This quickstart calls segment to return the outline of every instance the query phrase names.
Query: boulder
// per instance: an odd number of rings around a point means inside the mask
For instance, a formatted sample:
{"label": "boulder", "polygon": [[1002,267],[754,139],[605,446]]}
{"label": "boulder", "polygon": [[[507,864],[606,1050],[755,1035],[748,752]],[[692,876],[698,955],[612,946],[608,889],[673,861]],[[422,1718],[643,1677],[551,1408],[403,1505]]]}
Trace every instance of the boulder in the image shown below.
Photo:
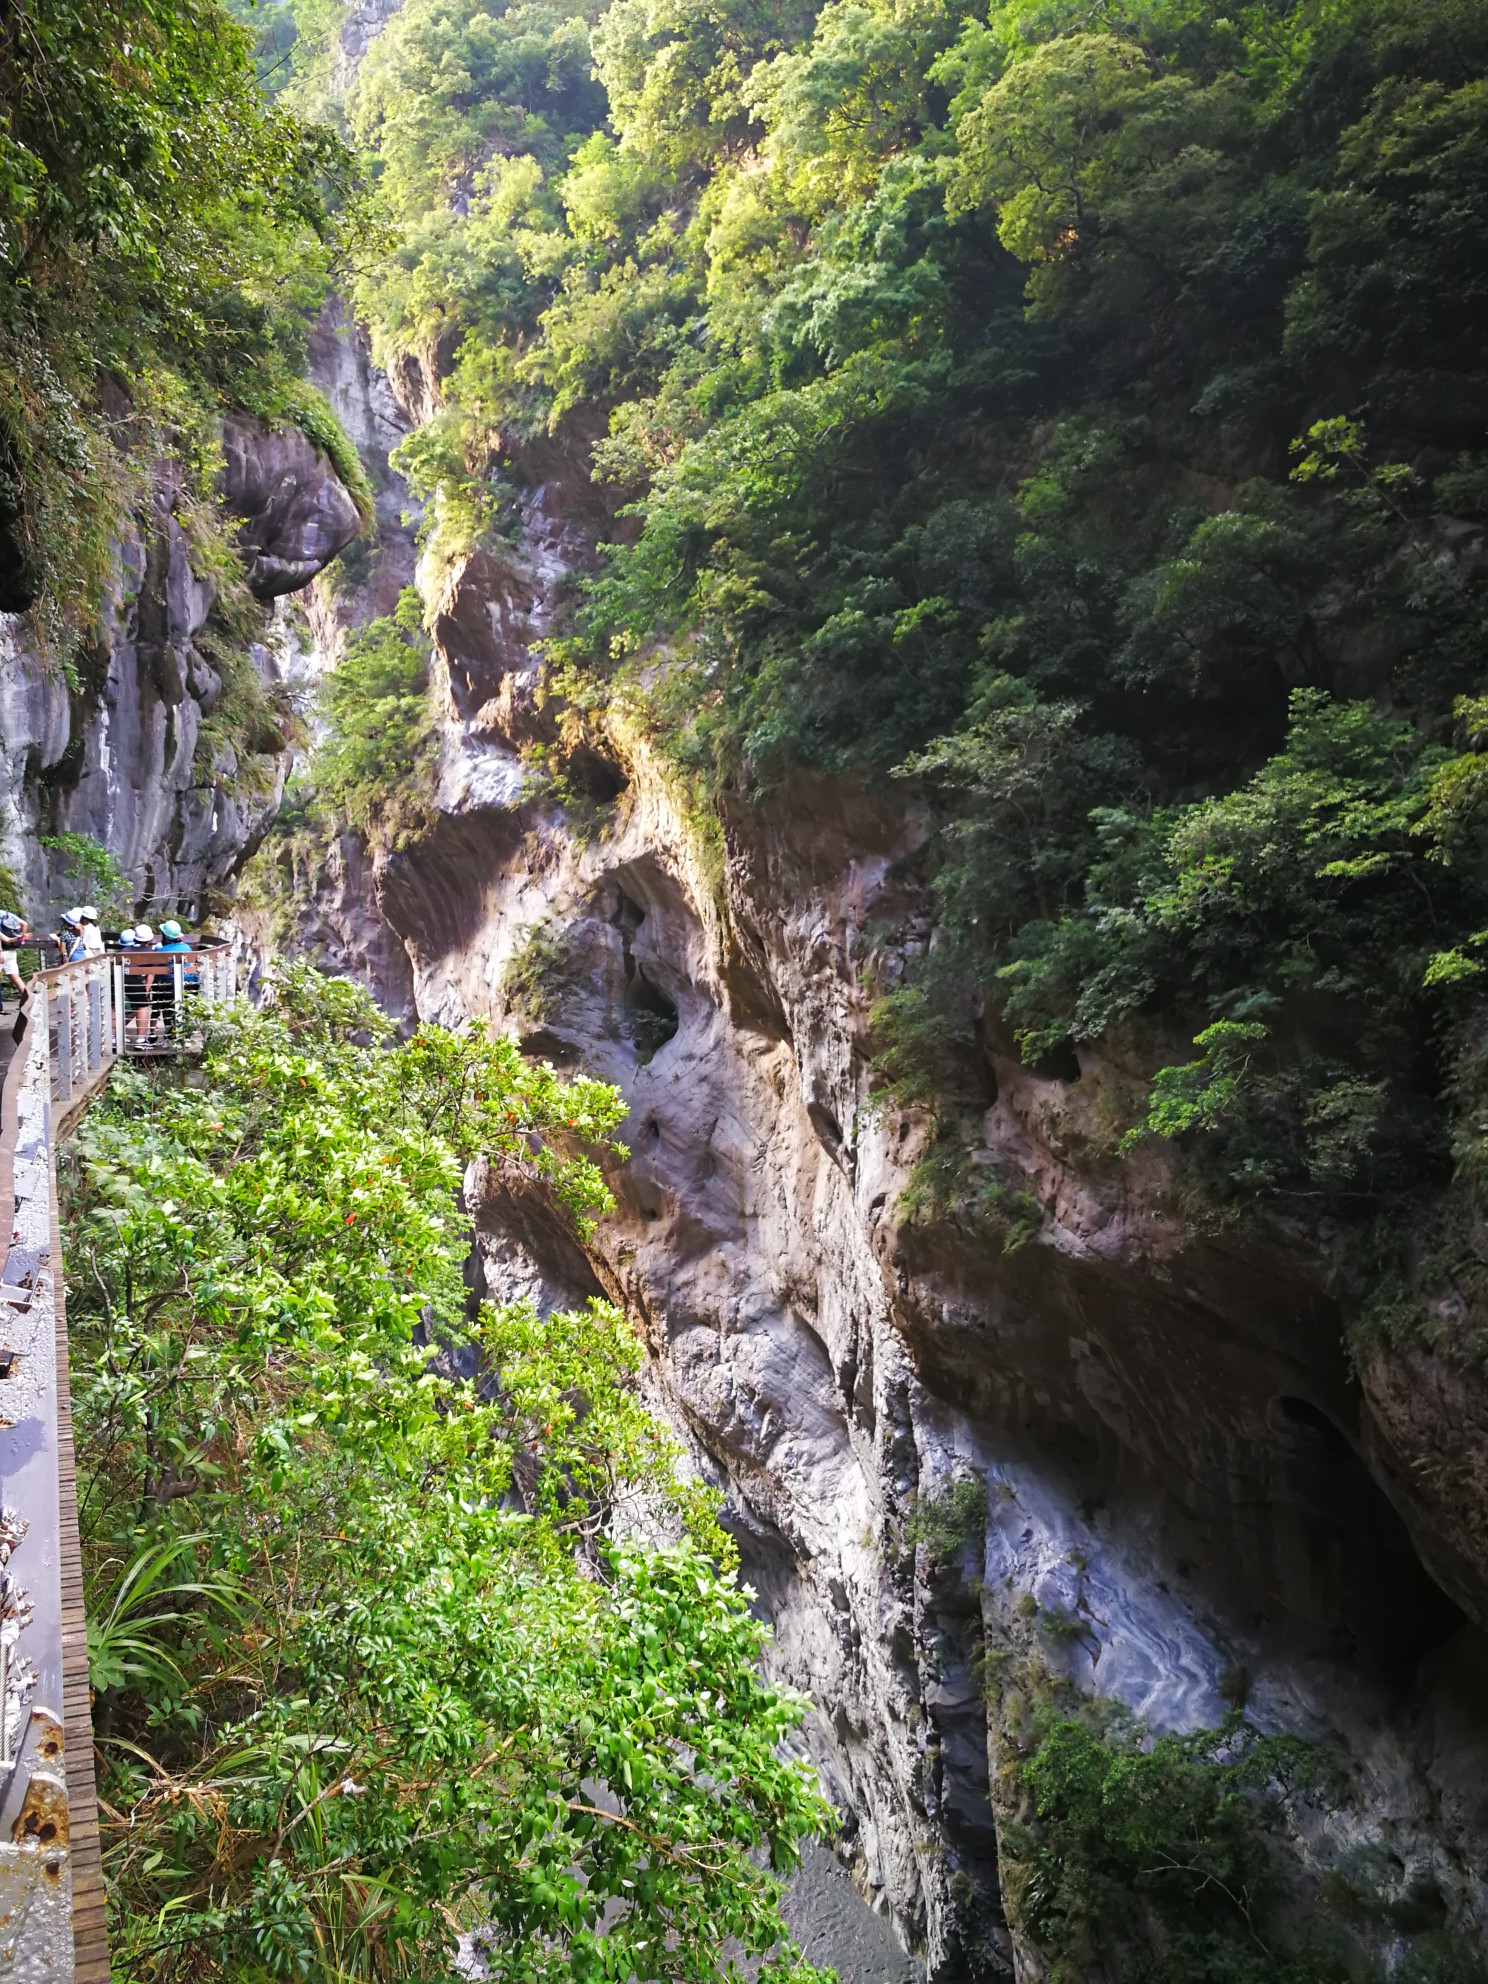
{"label": "boulder", "polygon": [[250,590],[263,602],[303,588],[357,536],[363,523],[357,504],[325,454],[296,426],[271,430],[247,414],[232,414],[224,421],[221,499],[227,510],[241,520],[238,542]]}

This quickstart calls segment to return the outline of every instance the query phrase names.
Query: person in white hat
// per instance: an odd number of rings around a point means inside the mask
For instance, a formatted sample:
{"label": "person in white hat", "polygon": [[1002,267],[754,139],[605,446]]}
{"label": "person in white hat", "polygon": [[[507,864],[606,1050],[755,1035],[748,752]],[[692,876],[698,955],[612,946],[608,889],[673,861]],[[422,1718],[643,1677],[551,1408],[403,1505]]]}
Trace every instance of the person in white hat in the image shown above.
{"label": "person in white hat", "polygon": [[[141,1048],[148,1042],[151,1028],[151,1006],[150,995],[154,974],[126,970],[124,980],[126,1023],[136,1047]],[[151,926],[141,923],[133,929],[134,948],[138,950],[152,950],[155,944],[155,934]]]}
{"label": "person in white hat", "polygon": [[61,930],[53,935],[52,941],[57,945],[63,962],[75,962],[88,955],[84,936],[81,911],[78,907],[63,912],[60,919]]}
{"label": "person in white hat", "polygon": [[0,974],[12,984],[21,998],[25,996],[26,986],[20,970],[19,947],[31,941],[31,932],[25,918],[17,912],[0,911]]}
{"label": "person in white hat", "polygon": [[75,912],[80,920],[85,956],[98,956],[104,954],[106,947],[99,923],[97,906],[83,905]]}

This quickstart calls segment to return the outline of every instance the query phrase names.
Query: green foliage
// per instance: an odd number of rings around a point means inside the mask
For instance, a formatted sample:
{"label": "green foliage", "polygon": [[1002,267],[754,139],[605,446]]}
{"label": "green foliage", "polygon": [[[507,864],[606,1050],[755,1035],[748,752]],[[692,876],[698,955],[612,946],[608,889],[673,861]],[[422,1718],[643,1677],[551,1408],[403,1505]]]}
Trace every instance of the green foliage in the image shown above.
{"label": "green foliage", "polygon": [[8,864],[0,863],[0,908],[22,916],[26,915],[23,886],[20,879]]}
{"label": "green foliage", "polygon": [[1123,1139],[1123,1149],[1130,1149],[1146,1134],[1173,1139],[1198,1129],[1212,1130],[1221,1125],[1243,1105],[1245,1081],[1250,1069],[1252,1045],[1266,1038],[1265,1026],[1218,1020],[1196,1038],[1194,1044],[1203,1051],[1197,1061],[1160,1070],[1152,1082],[1147,1119]]}
{"label": "green foliage", "polygon": [[[675,1487],[675,1450],[636,1395],[641,1346],[620,1313],[604,1304],[543,1319],[527,1304],[469,1315],[461,1270],[468,1239],[455,1200],[463,1164],[478,1153],[544,1181],[582,1224],[609,1204],[596,1164],[623,1110],[614,1090],[526,1065],[509,1041],[424,1029],[403,1047],[361,991],[297,967],[282,973],[265,1008],[217,1014],[198,1085],[121,1069],[77,1135],[65,1181],[69,1307],[114,1963],[132,1979],[270,1977],[413,1979],[449,1974],[457,1933],[474,1935],[498,1978],[667,1976],[740,1979],[754,1959],[780,1984],[819,1979],[781,1939],[776,1878],[826,1816],[810,1772],[779,1752],[800,1708],[759,1678],[760,1641],[708,1495]],[[640,1518],[673,1541],[649,1550],[614,1540]]]}
{"label": "green foliage", "polygon": [[[1039,1237],[1043,1228],[1043,1214],[1037,1198],[1025,1187],[991,1170],[976,1170],[959,1130],[945,1120],[939,1120],[899,1200],[899,1211],[908,1224],[932,1228],[949,1226],[992,1244],[998,1251],[1010,1254]],[[900,1038],[894,1052],[908,1052]]]}
{"label": "green foliage", "polygon": [[234,1578],[169,1580],[176,1566],[191,1562],[195,1546],[210,1540],[206,1532],[162,1539],[135,1554],[122,1569],[119,1560],[110,1557],[94,1567],[93,1590],[88,1599],[88,1683],[99,1698],[138,1686],[170,1699],[184,1690],[184,1675],[171,1649],[171,1630],[191,1620],[192,1610],[233,1612],[240,1587]]}
{"label": "green foliage", "polygon": [[538,923],[527,932],[505,967],[502,980],[502,994],[508,1004],[534,1022],[552,1018],[563,991],[571,981],[571,964],[564,931]]}
{"label": "green foliage", "polygon": [[68,898],[66,906],[88,902],[97,907],[104,922],[115,916],[127,917],[133,909],[134,891],[130,878],[121,870],[110,851],[89,835],[66,832],[40,836],[39,845],[49,854],[54,896]]}
{"label": "green foliage", "polygon": [[[0,31],[0,557],[14,601],[35,600],[36,632],[46,651],[65,661],[80,634],[91,628],[112,571],[114,538],[158,457],[177,452],[173,407],[243,404],[299,369],[305,332],[347,231],[331,210],[343,205],[356,180],[350,157],[332,134],[264,104],[254,79],[249,38],[213,0],[110,0],[101,7],[32,0],[8,10]],[[136,404],[119,406],[120,380]]]}
{"label": "green foliage", "polygon": [[932,1557],[945,1561],[953,1559],[972,1546],[980,1546],[985,1530],[988,1502],[985,1484],[980,1478],[959,1478],[943,1495],[918,1497],[905,1530],[906,1542],[925,1546]]}
{"label": "green foliage", "polygon": [[[1483,515],[1481,299],[1488,281],[1488,24],[1469,0],[1263,0],[1228,13],[1188,0],[998,0],[976,20],[934,1],[831,0],[812,15],[762,0],[618,0],[602,14],[525,6],[500,15],[413,0],[375,44],[346,112],[374,159],[387,235],[364,254],[357,295],[381,352],[416,352],[440,378],[443,410],[405,450],[437,563],[520,533],[523,488],[548,473],[551,441],[591,462],[616,528],[549,645],[554,695],[649,732],[705,807],[724,790],[762,799],[797,773],[899,778],[925,815],[937,932],[906,977],[885,974],[873,1022],[889,1095],[951,1115],[964,1104],[974,1032],[1012,1033],[1030,1062],[1099,1040],[1151,1088],[1124,1128],[1167,1139],[1188,1204],[1266,1207],[1356,1232],[1361,1278],[1390,1263],[1422,1197],[1470,1193],[1453,1044],[1482,1021],[1482,655],[1488,584],[1473,534]],[[915,1217],[956,1201],[955,1153],[942,1149],[913,1189]],[[1199,1038],[1201,1058],[1159,1056],[1151,1045]]]}
{"label": "green foliage", "polygon": [[1112,1977],[1180,1984],[1340,1984],[1346,1972],[1335,1958],[1286,1948],[1274,1924],[1286,1892],[1270,1840],[1281,1797],[1318,1788],[1318,1759],[1294,1737],[1262,1737],[1236,1713],[1217,1728],[1145,1741],[1141,1731],[1114,1724],[1101,1731],[1084,1720],[1046,1715],[1037,1746],[1017,1770],[1026,1816],[1007,1828],[1006,1893],[1021,1927],[1050,1951],[1052,1984],[1074,1984],[1100,1952]]}
{"label": "green foliage", "polygon": [[373,621],[350,637],[336,664],[325,676],[320,703],[326,729],[311,758],[310,776],[320,801],[340,820],[382,845],[397,847],[421,835],[433,821],[438,758],[437,729],[430,688],[431,647],[424,632],[418,593],[407,588],[392,615]]}
{"label": "green foliage", "polygon": [[275,380],[256,381],[241,394],[243,404],[273,427],[292,423],[326,454],[342,483],[353,497],[364,523],[372,521],[375,495],[360,457],[325,395],[307,381],[287,375]]}

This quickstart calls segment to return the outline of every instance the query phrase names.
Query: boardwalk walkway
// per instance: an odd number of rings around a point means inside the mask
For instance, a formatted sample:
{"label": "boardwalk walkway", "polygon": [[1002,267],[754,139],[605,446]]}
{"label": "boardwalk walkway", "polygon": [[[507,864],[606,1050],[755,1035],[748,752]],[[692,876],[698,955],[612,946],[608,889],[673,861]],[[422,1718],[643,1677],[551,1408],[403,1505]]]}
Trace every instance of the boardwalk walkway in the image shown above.
{"label": "boardwalk walkway", "polygon": [[[187,954],[131,954],[129,988],[120,958],[89,959],[38,975],[12,1031],[0,1028],[0,1204],[14,1205],[10,1226],[0,1219],[0,1975],[25,1984],[107,1984],[110,1975],[96,1792],[55,1160],[58,1147],[123,1054],[192,1051],[195,1000],[231,997],[236,975],[226,948]],[[142,1038],[137,987],[144,978],[158,1040]]]}

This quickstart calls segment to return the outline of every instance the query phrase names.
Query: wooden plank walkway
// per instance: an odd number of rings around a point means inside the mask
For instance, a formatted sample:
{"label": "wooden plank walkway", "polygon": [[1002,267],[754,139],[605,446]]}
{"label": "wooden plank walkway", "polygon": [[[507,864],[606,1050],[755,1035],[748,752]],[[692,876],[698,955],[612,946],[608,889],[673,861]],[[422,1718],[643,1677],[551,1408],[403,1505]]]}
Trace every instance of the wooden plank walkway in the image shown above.
{"label": "wooden plank walkway", "polygon": [[106,1931],[106,1909],[98,1819],[82,1566],[79,1535],[76,1473],[56,1169],[58,1130],[51,1138],[51,1262],[54,1279],[57,1359],[57,1446],[59,1477],[60,1552],[62,1569],[61,1626],[63,1657],[63,1716],[73,1894],[74,1984],[110,1984],[110,1963]]}

